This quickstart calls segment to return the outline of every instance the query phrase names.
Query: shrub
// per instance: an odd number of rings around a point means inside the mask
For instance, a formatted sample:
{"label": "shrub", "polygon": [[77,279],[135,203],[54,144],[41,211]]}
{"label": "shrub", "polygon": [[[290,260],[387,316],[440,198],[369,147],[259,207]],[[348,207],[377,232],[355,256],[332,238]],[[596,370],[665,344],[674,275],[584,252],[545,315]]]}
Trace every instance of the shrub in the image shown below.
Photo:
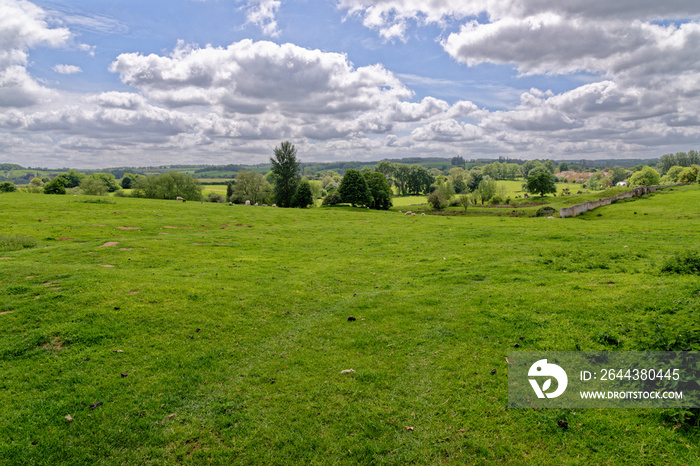
{"label": "shrub", "polygon": [[687,251],[677,254],[666,262],[662,267],[661,271],[665,273],[686,274],[695,274],[700,275],[700,252],[692,251]]}
{"label": "shrub", "polygon": [[660,176],[658,172],[654,169],[645,165],[641,170],[636,172],[630,177],[628,181],[630,186],[647,186],[658,185],[660,181]]}
{"label": "shrub", "polygon": [[323,200],[322,205],[325,206],[334,206],[342,203],[343,202],[342,198],[338,192],[332,192],[326,196]]}
{"label": "shrub", "polygon": [[554,214],[555,210],[554,208],[548,206],[544,206],[542,207],[541,207],[537,210],[536,215],[537,217],[541,217],[550,216]]}
{"label": "shrub", "polygon": [[448,202],[444,194],[439,190],[434,190],[428,197],[428,203],[432,206],[434,210],[441,210],[447,207]]}
{"label": "shrub", "polygon": [[311,205],[314,205],[314,199],[311,186],[308,180],[302,179],[298,184],[295,192],[291,202],[291,207],[306,208]]}
{"label": "shrub", "polygon": [[224,202],[224,198],[221,194],[213,192],[209,194],[207,199],[209,203],[210,202],[218,203],[222,203]]}
{"label": "shrub", "polygon": [[60,177],[56,177],[51,181],[45,184],[43,192],[46,194],[66,194],[66,183],[64,178]]}
{"label": "shrub", "polygon": [[7,192],[13,192],[17,191],[17,187],[13,183],[9,181],[5,181],[5,182],[0,183],[0,193]]}
{"label": "shrub", "polygon": [[490,204],[495,205],[500,205],[504,203],[504,202],[503,198],[499,195],[498,194],[494,196],[489,200],[489,202]]}

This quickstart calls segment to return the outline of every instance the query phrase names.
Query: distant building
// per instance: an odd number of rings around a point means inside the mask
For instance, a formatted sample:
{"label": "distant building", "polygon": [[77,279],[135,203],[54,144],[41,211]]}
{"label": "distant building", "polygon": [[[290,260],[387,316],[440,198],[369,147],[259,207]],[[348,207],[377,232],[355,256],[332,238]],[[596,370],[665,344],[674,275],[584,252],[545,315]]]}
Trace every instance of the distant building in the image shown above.
{"label": "distant building", "polygon": [[627,187],[628,185],[629,184],[625,181],[621,181],[617,183],[616,186],[623,187]]}

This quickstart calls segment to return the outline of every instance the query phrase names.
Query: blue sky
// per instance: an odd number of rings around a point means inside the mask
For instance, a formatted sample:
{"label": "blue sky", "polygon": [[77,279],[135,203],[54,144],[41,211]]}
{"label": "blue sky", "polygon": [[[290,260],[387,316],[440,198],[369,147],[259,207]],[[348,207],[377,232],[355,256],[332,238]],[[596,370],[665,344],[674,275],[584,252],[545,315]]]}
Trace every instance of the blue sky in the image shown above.
{"label": "blue sky", "polygon": [[379,0],[296,1],[274,0],[174,0],[170,1],[0,0],[0,159],[31,166],[78,167],[195,163],[254,163],[266,161],[279,141],[291,140],[304,161],[373,160],[411,156],[443,156],[577,159],[657,157],[666,153],[697,148],[700,131],[700,56],[700,2],[687,0],[661,3],[649,0],[592,1],[502,0],[455,1]]}

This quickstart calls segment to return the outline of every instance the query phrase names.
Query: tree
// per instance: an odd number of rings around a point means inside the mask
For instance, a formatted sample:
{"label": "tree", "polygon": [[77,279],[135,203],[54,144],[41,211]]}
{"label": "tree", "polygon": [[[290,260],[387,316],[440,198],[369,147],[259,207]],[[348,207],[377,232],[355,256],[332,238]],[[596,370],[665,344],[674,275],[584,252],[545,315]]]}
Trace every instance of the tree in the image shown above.
{"label": "tree", "polygon": [[381,173],[388,179],[393,175],[395,168],[395,164],[387,160],[383,160],[378,162],[374,169],[377,172]]}
{"label": "tree", "polygon": [[406,195],[408,192],[408,182],[410,174],[410,167],[405,164],[396,164],[394,171],[394,179],[400,195]]}
{"label": "tree", "polygon": [[233,202],[234,187],[234,183],[231,179],[227,184],[226,199],[227,202]]}
{"label": "tree", "polygon": [[109,173],[100,172],[89,175],[81,180],[81,184],[78,186],[81,186],[84,181],[88,179],[93,179],[101,181],[106,187],[108,192],[114,192],[120,189],[120,185],[117,183],[115,178],[113,174]]}
{"label": "tree", "polygon": [[248,200],[253,204],[262,202],[271,194],[271,187],[262,174],[252,171],[242,170],[237,173],[233,189],[233,193],[230,200],[236,203],[243,203]]}
{"label": "tree", "polygon": [[64,179],[65,188],[69,188],[78,187],[82,181],[86,176],[85,174],[79,173],[74,170],[70,170],[57,176]]}
{"label": "tree", "polygon": [[369,206],[372,201],[370,192],[365,179],[360,172],[354,169],[351,169],[346,172],[341,181],[338,191],[344,202],[348,202],[354,207],[357,205],[362,205]]}
{"label": "tree", "polygon": [[384,174],[377,172],[365,173],[362,175],[364,176],[368,186],[371,198],[372,198],[370,207],[379,210],[388,210],[392,205],[392,190]]}
{"label": "tree", "polygon": [[465,194],[461,194],[458,199],[459,204],[464,207],[465,211],[466,211],[470,202],[470,200],[469,195]]}
{"label": "tree", "polygon": [[451,165],[455,166],[459,166],[463,168],[464,170],[466,167],[466,160],[461,156],[456,156],[451,159]]}
{"label": "tree", "polygon": [[44,183],[41,179],[37,177],[33,177],[30,182],[30,186],[35,187],[43,187]]}
{"label": "tree", "polygon": [[696,165],[692,165],[691,167],[685,169],[680,173],[679,173],[677,181],[681,183],[693,183],[698,180],[698,176],[700,171],[700,166]]}
{"label": "tree", "polygon": [[296,191],[292,199],[291,207],[307,208],[310,205],[314,205],[314,200],[311,186],[308,180],[302,179],[299,183]]}
{"label": "tree", "polygon": [[437,189],[430,194],[427,199],[428,203],[432,206],[434,210],[442,210],[448,206],[448,201],[441,190]]}
{"label": "tree", "polygon": [[141,175],[129,173],[124,173],[122,177],[121,183],[121,187],[124,189],[131,189],[134,182],[137,178],[141,176]]}
{"label": "tree", "polygon": [[531,194],[539,193],[540,196],[550,193],[556,193],[557,190],[555,181],[553,176],[546,171],[542,171],[527,178],[526,185],[526,190]]}
{"label": "tree", "polygon": [[659,172],[650,167],[646,166],[640,170],[636,172],[628,179],[630,186],[645,186],[658,185],[660,180]]}
{"label": "tree", "polygon": [[479,185],[483,179],[483,175],[480,170],[476,169],[472,169],[469,174],[470,175],[466,182],[467,189],[470,193],[476,191]]}
{"label": "tree", "polygon": [[180,172],[172,171],[164,174],[139,177],[133,184],[133,196],[156,199],[176,199],[178,196],[191,201],[198,201],[202,199],[202,188],[199,181],[191,176]]}
{"label": "tree", "polygon": [[83,180],[79,186],[83,194],[90,195],[106,195],[108,192],[108,186],[101,178],[90,175]]}
{"label": "tree", "polygon": [[294,145],[287,141],[281,143],[279,147],[275,147],[274,152],[274,158],[270,158],[273,173],[275,178],[274,189],[274,195],[278,206],[283,207],[290,207],[300,179],[299,172],[300,163],[296,156],[297,152]]}
{"label": "tree", "polygon": [[562,172],[567,171],[569,170],[569,166],[567,162],[561,162],[558,167],[558,172]]}
{"label": "tree", "polygon": [[66,182],[64,178],[58,176],[51,181],[45,184],[44,189],[44,194],[66,194]]}
{"label": "tree", "polygon": [[482,205],[487,202],[493,197],[497,194],[498,184],[495,180],[482,180],[478,187],[478,191],[480,195]]}
{"label": "tree", "polygon": [[431,184],[435,183],[435,177],[424,167],[420,165],[411,165],[409,171],[407,185],[409,193],[416,195],[427,192]]}
{"label": "tree", "polygon": [[613,185],[615,185],[619,182],[624,181],[627,177],[627,170],[618,166],[614,166],[611,171],[610,174],[610,179]]}

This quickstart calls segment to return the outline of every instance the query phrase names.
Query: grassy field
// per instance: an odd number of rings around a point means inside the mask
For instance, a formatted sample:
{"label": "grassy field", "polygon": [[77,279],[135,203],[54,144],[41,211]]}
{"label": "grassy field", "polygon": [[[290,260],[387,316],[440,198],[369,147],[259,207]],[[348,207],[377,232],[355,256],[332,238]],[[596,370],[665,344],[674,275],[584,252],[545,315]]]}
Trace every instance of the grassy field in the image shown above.
{"label": "grassy field", "polygon": [[679,411],[646,409],[507,409],[507,352],[518,350],[629,350],[689,347],[700,350],[697,315],[700,310],[699,276],[661,274],[661,265],[677,252],[700,249],[700,187],[669,189],[647,197],[607,206],[571,219],[482,216],[417,216],[342,207],[299,210],[137,199],[11,194],[0,195],[0,251],[0,464],[582,464],[698,464],[700,453],[699,433]]}

